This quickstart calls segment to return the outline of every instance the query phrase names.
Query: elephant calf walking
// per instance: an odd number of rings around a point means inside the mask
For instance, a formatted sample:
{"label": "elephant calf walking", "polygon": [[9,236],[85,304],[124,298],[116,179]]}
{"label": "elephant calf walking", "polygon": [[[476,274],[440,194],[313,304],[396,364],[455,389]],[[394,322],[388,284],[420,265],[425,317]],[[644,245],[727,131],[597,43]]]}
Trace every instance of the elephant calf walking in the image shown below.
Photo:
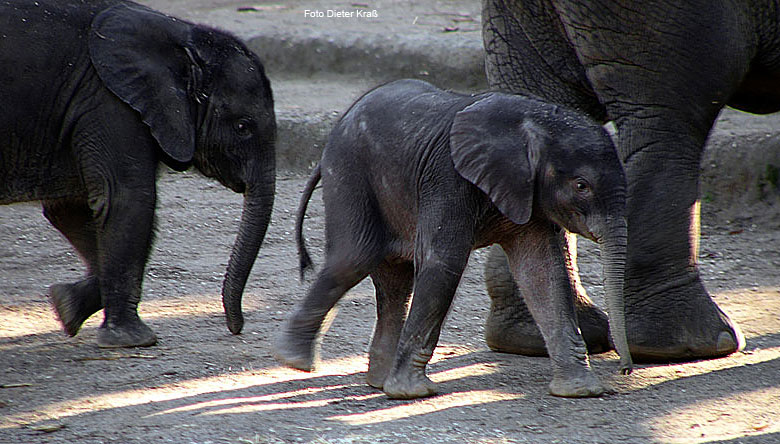
{"label": "elephant calf walking", "polygon": [[[303,215],[317,181],[322,180],[326,219],[326,262],[305,298],[287,320],[274,346],[275,357],[286,365],[308,371],[316,364],[316,340],[326,316],[346,291],[370,274],[376,288],[377,321],[369,355],[368,383],[394,398],[415,398],[435,394],[435,386],[424,374],[471,251],[497,242],[506,250],[513,272],[542,331],[552,359],[553,377],[550,389],[555,396],[598,396],[605,390],[589,367],[585,344],[579,332],[573,306],[572,289],[560,244],[560,226],[602,244],[611,327],[624,374],[632,369],[623,324],[622,292],[626,234],[624,173],[608,134],[598,125],[577,113],[529,98],[496,93],[468,96],[442,91],[422,81],[402,80],[377,88],[358,100],[334,127],[319,164],[307,186],[299,208],[297,230],[302,269],[311,264],[302,236]],[[407,318],[406,309],[412,289],[414,294]]]}
{"label": "elephant calf walking", "polygon": [[156,173],[161,162],[179,171],[193,166],[244,197],[244,211],[223,287],[223,299],[231,332],[238,333],[242,329],[241,296],[270,220],[274,197],[276,124],[270,83],[258,58],[241,41],[221,31],[181,21],[127,0],[17,0],[0,4],[0,203],[42,200],[46,218],[71,242],[88,267],[88,277],[76,283],[53,285],[50,296],[67,333],[74,336],[86,319],[103,308],[105,316],[96,338],[100,347],[148,346],[156,343],[156,335],[138,316],[144,270],[151,247],[156,196]]}

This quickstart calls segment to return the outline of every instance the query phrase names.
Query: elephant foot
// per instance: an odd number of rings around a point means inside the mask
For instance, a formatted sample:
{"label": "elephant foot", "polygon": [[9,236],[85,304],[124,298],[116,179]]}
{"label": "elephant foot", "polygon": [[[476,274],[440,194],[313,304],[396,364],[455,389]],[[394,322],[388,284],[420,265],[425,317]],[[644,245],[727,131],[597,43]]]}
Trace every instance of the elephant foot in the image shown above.
{"label": "elephant foot", "polygon": [[[518,303],[501,308],[495,304],[491,304],[491,309],[488,315],[485,328],[485,340],[490,349],[497,352],[516,354],[528,356],[548,356],[547,351],[543,337],[533,318],[522,300],[518,299]],[[593,305],[581,305],[577,304],[576,310],[579,326],[589,354],[597,354],[609,351],[614,348],[611,342],[608,324],[608,319],[605,313]]]}
{"label": "elephant foot", "polygon": [[391,399],[413,399],[431,396],[436,394],[436,384],[425,375],[424,371],[415,371],[407,377],[403,375],[391,375],[385,380],[382,388],[385,394]]}
{"label": "elephant foot", "polygon": [[51,302],[59,319],[63,326],[66,333],[71,337],[76,335],[85,321],[95,313],[102,309],[102,305],[96,277],[89,277],[81,281],[71,284],[57,284],[50,287],[49,296]]}
{"label": "elephant foot", "polygon": [[135,319],[118,325],[106,321],[98,328],[97,335],[97,343],[100,348],[142,347],[152,346],[157,343],[157,338],[154,332],[135,315]]}
{"label": "elephant foot", "polygon": [[608,317],[604,312],[594,305],[582,303],[576,303],[575,306],[577,318],[581,333],[586,345],[589,355],[604,353],[614,349],[610,334]]}
{"label": "elephant foot", "polygon": [[381,390],[384,386],[384,383],[388,376],[392,368],[394,352],[394,350],[387,354],[379,355],[371,354],[367,375],[367,382],[370,386]]}
{"label": "elephant foot", "polygon": [[574,398],[597,397],[602,396],[607,390],[597,378],[592,373],[588,372],[576,377],[563,377],[555,376],[549,386],[549,391],[551,395],[561,397]]}
{"label": "elephant foot", "polygon": [[273,355],[276,360],[283,365],[303,371],[310,372],[314,370],[318,360],[316,349],[316,341],[308,337],[301,337],[291,332],[288,326],[284,326],[281,334],[275,339],[273,346]]}
{"label": "elephant foot", "polygon": [[498,352],[516,354],[528,356],[548,356],[544,340],[538,327],[529,313],[527,319],[519,319],[516,313],[505,310],[494,310],[492,306],[485,325],[485,339],[488,346],[491,350]]}
{"label": "elephant foot", "polygon": [[[530,356],[548,356],[544,340],[511,275],[506,257],[501,248],[494,245],[489,253],[485,269],[485,275],[487,291],[491,301],[491,305],[485,328],[485,340],[492,351]],[[583,294],[575,299],[575,308],[582,336],[590,354],[603,353],[613,349],[608,326],[608,319],[605,313],[597,307]]]}
{"label": "elephant foot", "polygon": [[709,296],[700,281],[697,280],[690,285],[656,294],[651,298],[644,298],[642,306],[635,306],[631,303],[639,300],[636,295],[626,294],[626,321],[630,351],[634,361],[650,363],[702,359],[721,357],[742,350],[745,345],[745,339],[738,325],[725,314]]}

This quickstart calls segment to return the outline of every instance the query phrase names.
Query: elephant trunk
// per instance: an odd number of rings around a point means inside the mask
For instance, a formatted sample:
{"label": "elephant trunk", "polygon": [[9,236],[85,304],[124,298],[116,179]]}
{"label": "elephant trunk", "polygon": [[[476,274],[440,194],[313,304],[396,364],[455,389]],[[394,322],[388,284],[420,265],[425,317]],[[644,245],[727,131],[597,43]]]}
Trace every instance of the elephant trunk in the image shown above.
{"label": "elephant trunk", "polygon": [[612,339],[616,350],[620,356],[620,373],[625,374],[630,374],[632,370],[632,361],[628,344],[625,322],[624,287],[624,282],[627,242],[627,227],[626,218],[618,217],[607,221],[605,233],[600,238],[601,253],[604,272],[605,295],[609,318],[609,323]]}
{"label": "elephant trunk", "polygon": [[225,310],[228,328],[234,334],[239,334],[243,327],[244,321],[241,305],[244,288],[262,243],[270,221],[273,205],[275,190],[275,162],[271,159],[265,161],[259,174],[248,173],[246,177],[258,177],[258,181],[248,181],[244,195],[244,203],[239,230],[230,257],[222,290],[223,305]]}

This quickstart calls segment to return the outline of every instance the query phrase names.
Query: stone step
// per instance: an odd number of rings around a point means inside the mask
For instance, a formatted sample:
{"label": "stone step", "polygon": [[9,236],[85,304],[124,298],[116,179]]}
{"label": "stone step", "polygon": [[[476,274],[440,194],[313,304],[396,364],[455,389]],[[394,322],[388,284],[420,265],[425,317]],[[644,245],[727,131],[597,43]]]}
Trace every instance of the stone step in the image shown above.
{"label": "stone step", "polygon": [[[307,172],[317,161],[333,124],[352,102],[374,86],[401,78],[420,78],[442,87],[472,92],[486,88],[481,40],[479,2],[460,0],[413,2],[397,1],[346,2],[298,1],[250,3],[230,0],[145,0],[146,4],[185,19],[225,29],[243,39],[262,60],[271,79],[275,97],[278,129],[277,161],[279,171]],[[334,17],[339,14],[353,17]]]}
{"label": "stone step", "polygon": [[[278,143],[278,170],[296,173],[307,172],[318,159],[332,125],[353,101],[370,88],[394,79],[412,77],[427,80],[441,87],[470,93],[485,89],[480,23],[480,2],[471,0],[428,0],[424,2],[405,0],[298,0],[249,2],[238,0],[139,0],[152,7],[192,21],[228,30],[244,40],[264,61],[274,89],[279,132]],[[759,202],[766,211],[777,213],[780,202],[777,171],[780,166],[780,115],[755,116],[726,109],[711,133],[702,161],[702,186],[703,206],[738,213],[746,206]],[[327,17],[330,11],[376,11],[376,17]]]}

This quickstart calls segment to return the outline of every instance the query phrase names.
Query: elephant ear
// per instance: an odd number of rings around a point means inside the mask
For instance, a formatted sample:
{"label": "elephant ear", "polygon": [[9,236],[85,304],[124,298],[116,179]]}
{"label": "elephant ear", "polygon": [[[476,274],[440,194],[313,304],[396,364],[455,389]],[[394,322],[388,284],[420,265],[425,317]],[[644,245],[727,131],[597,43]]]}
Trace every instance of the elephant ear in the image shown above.
{"label": "elephant ear", "polygon": [[93,19],[89,36],[90,59],[100,78],[109,90],[138,112],[165,153],[176,162],[189,163],[195,152],[195,131],[191,95],[199,71],[187,46],[189,40],[191,25],[140,5],[118,4],[101,12]]}
{"label": "elephant ear", "polygon": [[469,106],[455,115],[450,134],[450,151],[454,166],[460,175],[483,191],[502,214],[518,225],[529,222],[533,208],[534,184],[542,148],[547,142],[548,134],[523,113],[524,99],[503,94],[491,94]]}

